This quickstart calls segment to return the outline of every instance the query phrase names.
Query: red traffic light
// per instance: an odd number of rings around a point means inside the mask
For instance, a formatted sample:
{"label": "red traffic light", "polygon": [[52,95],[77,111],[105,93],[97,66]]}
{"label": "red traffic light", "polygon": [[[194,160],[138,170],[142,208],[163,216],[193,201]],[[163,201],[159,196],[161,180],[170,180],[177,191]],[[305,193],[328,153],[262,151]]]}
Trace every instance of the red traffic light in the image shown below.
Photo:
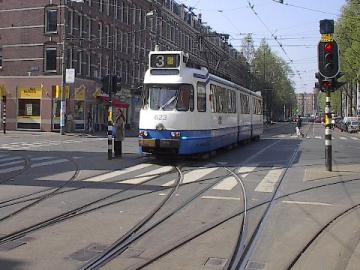
{"label": "red traffic light", "polygon": [[326,43],[324,47],[325,52],[328,53],[332,53],[334,49],[334,44],[332,43]]}
{"label": "red traffic light", "polygon": [[332,85],[333,86],[331,81],[323,81],[323,85],[324,89],[330,89],[328,90],[332,89]]}

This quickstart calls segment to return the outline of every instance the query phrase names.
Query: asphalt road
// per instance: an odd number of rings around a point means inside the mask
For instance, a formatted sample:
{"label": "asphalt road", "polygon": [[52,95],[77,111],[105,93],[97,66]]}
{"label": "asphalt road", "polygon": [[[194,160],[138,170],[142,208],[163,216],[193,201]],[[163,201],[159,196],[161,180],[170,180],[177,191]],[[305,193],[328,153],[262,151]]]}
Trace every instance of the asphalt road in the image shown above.
{"label": "asphalt road", "polygon": [[324,171],[324,127],[319,124],[308,124],[303,127],[305,138],[299,138],[294,135],[295,127],[288,123],[278,123],[267,128],[260,141],[221,151],[207,159],[202,158],[162,160],[140,156],[135,137],[128,137],[124,142],[124,158],[107,160],[107,139],[102,136],[61,135],[50,133],[11,132],[0,136],[0,269],[53,269],[157,269],[275,269],[357,269],[360,264],[360,213],[359,209],[360,197],[360,135],[333,131],[333,172]]}

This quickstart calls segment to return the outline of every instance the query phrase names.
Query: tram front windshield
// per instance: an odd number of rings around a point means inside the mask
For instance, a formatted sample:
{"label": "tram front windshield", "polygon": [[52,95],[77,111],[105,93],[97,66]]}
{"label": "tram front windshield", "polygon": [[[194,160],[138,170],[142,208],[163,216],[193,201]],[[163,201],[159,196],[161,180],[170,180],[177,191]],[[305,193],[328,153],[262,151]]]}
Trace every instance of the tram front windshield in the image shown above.
{"label": "tram front windshield", "polygon": [[171,111],[173,110],[184,111],[193,110],[194,102],[193,93],[193,89],[192,85],[188,84],[176,84],[172,85],[147,85],[146,90],[147,95],[145,98],[145,107],[150,106],[150,109],[155,110]]}

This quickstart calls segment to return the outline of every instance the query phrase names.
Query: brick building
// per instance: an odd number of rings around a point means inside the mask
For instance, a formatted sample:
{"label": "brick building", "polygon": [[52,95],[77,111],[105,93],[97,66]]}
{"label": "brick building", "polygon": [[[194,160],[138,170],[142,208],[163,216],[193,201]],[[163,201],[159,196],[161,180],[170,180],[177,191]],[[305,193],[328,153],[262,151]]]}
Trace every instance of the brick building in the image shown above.
{"label": "brick building", "polygon": [[298,93],[300,94],[296,94],[297,100],[297,102],[298,114],[302,116],[308,116],[312,115],[316,113],[316,103],[315,94],[311,93]]}
{"label": "brick building", "polygon": [[[141,104],[139,87],[141,86],[144,73],[147,67],[148,53],[158,44],[162,50],[183,50],[189,52],[192,59],[216,72],[225,74],[234,81],[243,84],[250,81],[246,62],[240,54],[227,43],[226,35],[219,35],[203,24],[200,15],[195,15],[191,9],[172,0],[85,0],[81,3],[77,0],[6,0],[0,2],[0,86],[6,90],[7,102],[7,129],[30,129],[47,131],[58,130],[60,119],[60,95],[63,84],[65,88],[66,111],[72,130],[81,131],[86,128],[88,116],[92,117],[95,130],[105,128],[107,118],[108,96],[102,90],[102,78],[107,74],[117,74],[121,79],[122,90],[114,96],[113,105],[117,108],[123,108],[126,112],[128,124],[136,125]],[[75,68],[75,83],[65,84],[65,69]]]}

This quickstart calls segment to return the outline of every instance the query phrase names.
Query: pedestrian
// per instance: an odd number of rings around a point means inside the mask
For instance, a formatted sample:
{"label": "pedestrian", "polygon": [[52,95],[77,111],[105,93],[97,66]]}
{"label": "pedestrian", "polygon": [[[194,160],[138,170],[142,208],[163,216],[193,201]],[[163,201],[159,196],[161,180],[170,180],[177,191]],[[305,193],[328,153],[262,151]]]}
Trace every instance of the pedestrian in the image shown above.
{"label": "pedestrian", "polygon": [[303,137],[303,135],[302,130],[301,132],[302,121],[300,116],[298,116],[296,124],[296,135],[299,136]]}
{"label": "pedestrian", "polygon": [[115,133],[114,142],[114,151],[115,157],[121,157],[122,155],[122,142],[125,136],[125,117],[123,113],[120,108],[115,119],[114,124]]}
{"label": "pedestrian", "polygon": [[90,133],[94,132],[93,131],[92,124],[93,126],[92,120],[92,116],[90,111],[89,110],[87,117],[87,131]]}
{"label": "pedestrian", "polygon": [[71,113],[68,113],[66,118],[67,126],[67,132],[72,132],[73,130],[73,117]]}

